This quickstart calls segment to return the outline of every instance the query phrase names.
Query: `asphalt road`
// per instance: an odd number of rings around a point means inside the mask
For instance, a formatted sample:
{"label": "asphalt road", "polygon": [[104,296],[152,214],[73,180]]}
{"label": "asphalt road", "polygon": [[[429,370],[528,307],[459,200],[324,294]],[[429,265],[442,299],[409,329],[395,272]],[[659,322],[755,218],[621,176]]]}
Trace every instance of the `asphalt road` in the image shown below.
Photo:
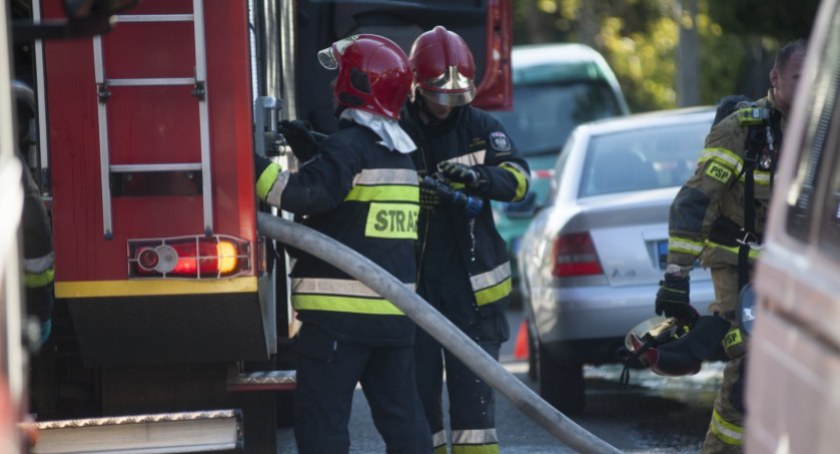
{"label": "asphalt road", "polygon": [[[625,387],[618,382],[621,366],[588,367],[585,371],[587,386],[587,407],[583,414],[572,418],[574,422],[622,451],[630,453],[699,453],[708,424],[715,393],[720,383],[722,364],[709,364],[698,374],[691,377],[663,378],[642,370],[631,371],[630,385]],[[505,397],[497,395],[497,429],[502,453],[520,454],[529,453],[564,453],[573,451],[522,413]],[[351,453],[385,453],[385,447],[371,420],[369,408],[361,390],[357,389],[354,401],[350,427],[351,439]],[[521,319],[518,311],[512,310],[508,315],[511,326],[511,340],[504,345],[500,360],[507,370],[536,391],[536,384],[527,377],[527,361],[513,358],[514,344]],[[297,453],[292,428],[283,428],[278,431],[278,454]]]}

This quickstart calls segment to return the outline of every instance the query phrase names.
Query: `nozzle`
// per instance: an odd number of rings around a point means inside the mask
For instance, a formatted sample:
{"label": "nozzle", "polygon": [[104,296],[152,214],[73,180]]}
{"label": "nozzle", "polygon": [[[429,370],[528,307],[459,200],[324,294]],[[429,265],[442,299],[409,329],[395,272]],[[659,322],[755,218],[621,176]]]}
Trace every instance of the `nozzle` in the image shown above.
{"label": "nozzle", "polygon": [[420,182],[422,186],[428,189],[434,190],[442,199],[464,210],[465,215],[472,218],[479,214],[483,206],[483,199],[468,195],[460,191],[457,191],[447,184],[437,179],[427,176]]}

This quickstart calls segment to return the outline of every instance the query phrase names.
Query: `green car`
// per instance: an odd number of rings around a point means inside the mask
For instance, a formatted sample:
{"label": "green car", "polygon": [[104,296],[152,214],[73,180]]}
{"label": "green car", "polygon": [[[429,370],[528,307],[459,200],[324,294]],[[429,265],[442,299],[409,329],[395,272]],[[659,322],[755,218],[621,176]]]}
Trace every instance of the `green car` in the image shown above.
{"label": "green car", "polygon": [[[573,129],[580,124],[604,118],[629,114],[626,101],[614,74],[603,57],[591,47],[578,44],[543,44],[516,46],[512,49],[512,62],[514,93],[512,110],[491,112],[502,124],[529,164],[531,172],[531,188],[524,201],[513,203],[494,202],[494,215],[499,232],[507,243],[511,260],[515,260],[520,239],[534,215],[545,201],[557,156]],[[512,263],[515,302],[518,286],[517,266]]]}

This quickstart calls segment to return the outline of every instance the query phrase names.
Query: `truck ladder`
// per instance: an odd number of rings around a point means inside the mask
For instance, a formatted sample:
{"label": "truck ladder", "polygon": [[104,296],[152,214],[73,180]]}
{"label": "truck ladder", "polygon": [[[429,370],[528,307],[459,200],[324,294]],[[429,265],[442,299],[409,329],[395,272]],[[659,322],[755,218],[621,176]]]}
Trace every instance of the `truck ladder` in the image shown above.
{"label": "truck ladder", "polygon": [[243,445],[242,414],[236,410],[216,410],[212,411],[151,414],[52,421],[36,423],[37,441],[31,451],[35,454],[100,453],[183,453],[241,449]]}
{"label": "truck ladder", "polygon": [[[193,22],[195,45],[195,78],[133,78],[111,79],[106,78],[103,57],[102,38],[98,35],[93,38],[95,78],[99,100],[98,107],[99,142],[100,147],[101,177],[104,235],[107,240],[113,238],[113,226],[110,181],[111,173],[191,171],[201,170],[202,184],[204,231],[206,235],[213,235],[213,213],[210,157],[209,114],[207,99],[204,19],[202,0],[193,0],[193,14],[171,14],[117,15],[118,22]],[[199,103],[201,163],[144,164],[134,165],[110,165],[110,159],[107,114],[107,102],[110,94],[108,90],[108,86],[175,86],[178,85],[193,85],[193,94]]]}

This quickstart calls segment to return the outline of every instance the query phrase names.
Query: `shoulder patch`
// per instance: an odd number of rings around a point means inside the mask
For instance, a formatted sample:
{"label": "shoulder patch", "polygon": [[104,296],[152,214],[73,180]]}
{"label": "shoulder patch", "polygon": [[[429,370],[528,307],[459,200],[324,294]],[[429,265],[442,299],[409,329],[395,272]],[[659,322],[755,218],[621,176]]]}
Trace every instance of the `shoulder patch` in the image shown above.
{"label": "shoulder patch", "polygon": [[502,152],[506,151],[510,151],[511,147],[511,143],[509,138],[504,132],[500,131],[493,131],[488,135],[489,141],[489,145],[493,150]]}

